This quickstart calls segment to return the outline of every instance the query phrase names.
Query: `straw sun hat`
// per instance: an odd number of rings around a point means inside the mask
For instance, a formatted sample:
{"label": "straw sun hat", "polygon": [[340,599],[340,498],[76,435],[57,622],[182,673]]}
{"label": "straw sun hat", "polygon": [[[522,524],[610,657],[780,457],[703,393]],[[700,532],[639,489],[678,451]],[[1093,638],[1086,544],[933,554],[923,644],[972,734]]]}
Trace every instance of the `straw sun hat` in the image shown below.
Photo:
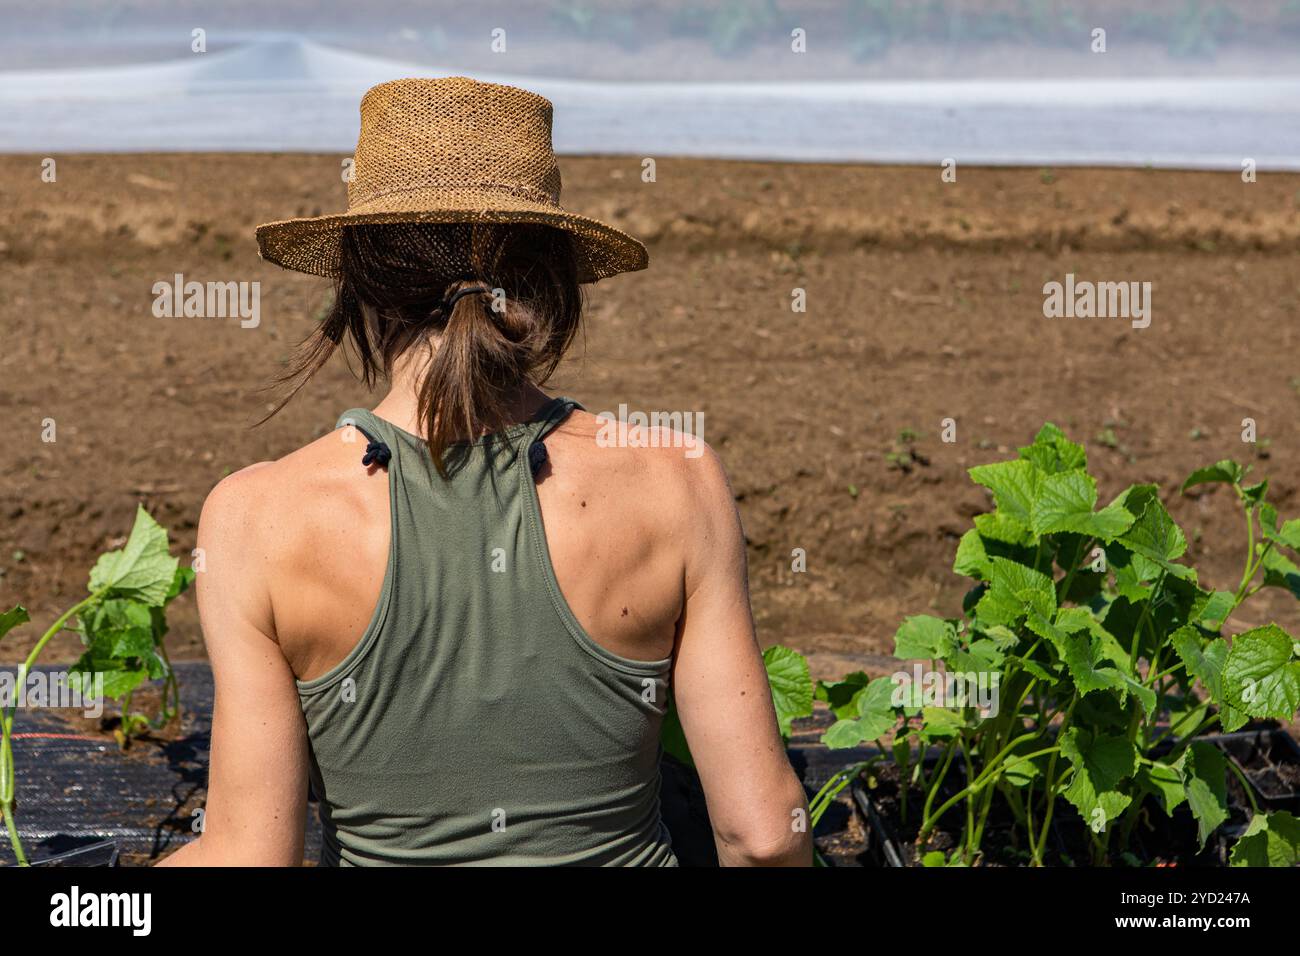
{"label": "straw sun hat", "polygon": [[551,143],[552,105],[546,98],[521,89],[455,77],[439,79],[403,79],[374,86],[361,100],[360,134],[354,157],[354,177],[348,184],[348,208],[346,213],[273,222],[258,226],[256,233],[262,257],[285,268],[322,276],[336,276],[339,269],[341,236],[346,226],[374,223],[541,223],[567,231],[575,241],[580,281],[588,282],[647,267],[649,254],[640,242],[603,222],[565,211],[558,204],[562,183]]}

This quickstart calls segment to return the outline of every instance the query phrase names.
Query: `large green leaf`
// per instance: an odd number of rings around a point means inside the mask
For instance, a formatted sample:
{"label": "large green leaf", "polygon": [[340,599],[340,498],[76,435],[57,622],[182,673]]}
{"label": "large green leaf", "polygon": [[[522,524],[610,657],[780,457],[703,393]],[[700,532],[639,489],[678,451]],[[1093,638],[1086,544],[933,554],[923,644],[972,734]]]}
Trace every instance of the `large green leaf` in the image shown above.
{"label": "large green leaf", "polygon": [[1056,610],[1056,595],[1054,583],[1047,575],[1032,568],[1004,558],[992,558],[990,586],[976,606],[976,616],[983,624],[1013,626],[1032,609],[1045,619],[1051,620]]}
{"label": "large green leaf", "polygon": [[1083,446],[1070,441],[1061,429],[1051,423],[1046,423],[1040,429],[1031,445],[1019,448],[1021,458],[1032,462],[1046,475],[1086,468],[1086,453]]}
{"label": "large green leaf", "polygon": [[1031,630],[1048,640],[1055,648],[1080,694],[1084,695],[1101,690],[1114,690],[1126,695],[1127,690],[1124,678],[1116,668],[1104,665],[1097,666],[1102,659],[1099,639],[1095,638],[1088,626],[1088,620],[1080,620],[1081,616],[1091,618],[1086,609],[1067,609],[1060,618],[1061,624],[1054,624],[1041,617],[1036,611],[1031,611],[1026,621]]}
{"label": "large green leaf", "polygon": [[824,732],[820,740],[823,745],[832,750],[856,747],[865,742],[876,738],[865,736],[863,727],[856,718],[844,718],[836,721]]}
{"label": "large green leaf", "polygon": [[[1294,551],[1300,552],[1300,519],[1289,519],[1280,526],[1265,531],[1265,537]],[[1263,505],[1261,509],[1269,506]]]}
{"label": "large green leaf", "polygon": [[1221,751],[1211,743],[1197,740],[1190,745],[1188,752],[1186,786],[1188,803],[1197,822],[1200,845],[1204,847],[1207,839],[1228,817],[1226,794],[1226,759]]}
{"label": "large green leaf", "polygon": [[1230,858],[1230,866],[1261,867],[1294,867],[1300,864],[1300,820],[1287,811],[1276,811],[1268,814],[1260,813],[1255,815],[1243,835],[1234,846]]}
{"label": "large green leaf", "polygon": [[990,543],[1000,545],[1006,550],[1023,549],[1027,552],[1032,546],[1034,538],[1027,525],[1016,519],[995,511],[995,512],[976,515],[972,520],[975,527],[984,541],[986,551],[991,551]]}
{"label": "large green leaf", "polygon": [[1276,587],[1289,591],[1294,597],[1300,598],[1300,568],[1287,557],[1275,549],[1270,549],[1264,556],[1262,560],[1262,566],[1264,570],[1263,586]]}
{"label": "large green leaf", "polygon": [[1172,563],[1186,552],[1186,538],[1159,499],[1152,498],[1132,526],[1118,538],[1120,544],[1155,563],[1169,572],[1178,575],[1185,575],[1193,569]]}
{"label": "large green leaf", "polygon": [[103,697],[120,700],[150,678],[148,672],[143,666],[130,666],[119,660],[91,659],[87,653],[73,665],[69,674],[69,684],[78,688],[86,699],[94,699],[94,676],[102,678]]}
{"label": "large green leaf", "polygon": [[984,545],[983,539],[977,529],[970,529],[964,533],[959,542],[953,568],[955,573],[980,580],[988,580],[991,572],[991,562]]}
{"label": "large green leaf", "polygon": [[1246,714],[1233,706],[1224,693],[1222,676],[1229,649],[1227,641],[1222,638],[1215,638],[1204,642],[1200,634],[1194,627],[1184,626],[1175,631],[1169,640],[1190,676],[1199,681],[1208,693],[1211,701],[1220,709],[1220,725],[1225,732],[1232,732],[1246,723],[1248,719]]}
{"label": "large green leaf", "polygon": [[857,715],[855,698],[858,692],[869,684],[870,679],[864,671],[857,671],[847,675],[840,681],[818,681],[814,693],[815,699],[826,703],[837,718],[847,718]]}
{"label": "large green leaf", "polygon": [[89,590],[93,593],[106,592],[116,596],[133,599],[152,606],[163,606],[172,585],[178,564],[177,559],[169,555],[167,533],[142,507],[138,507],[135,523],[124,548],[102,554],[89,575]]}
{"label": "large green leaf", "polygon": [[1224,591],[1211,591],[1203,599],[1199,598],[1194,604],[1194,609],[1190,619],[1192,623],[1198,624],[1212,630],[1217,630],[1228,615],[1233,610],[1235,603],[1235,596],[1232,592]]}
{"label": "large green leaf", "polygon": [[178,567],[174,575],[166,596],[166,601],[169,602],[188,590],[193,584],[196,579],[196,573],[192,568],[184,567]]}
{"label": "large green leaf", "polygon": [[94,636],[102,632],[132,629],[141,629],[151,633],[152,627],[151,607],[133,600],[118,598],[110,598],[100,603],[89,613],[82,616],[83,629],[88,637],[93,640]]}
{"label": "large green leaf", "polygon": [[1117,789],[1118,785],[1133,774],[1137,766],[1137,750],[1127,736],[1095,734],[1083,728],[1071,727],[1060,738],[1061,753],[1075,770],[1064,795],[1077,809],[1086,823],[1096,832],[1100,832],[1120,815],[1131,801],[1131,797]]}
{"label": "large green leaf", "polygon": [[956,627],[949,621],[928,615],[917,615],[906,618],[895,633],[895,657],[904,660],[920,659],[925,660],[944,659],[957,648]]}
{"label": "large green leaf", "polygon": [[[1094,639],[1093,650],[1095,662],[1108,661],[1114,664],[1126,674],[1132,670],[1129,652],[1092,612],[1084,609],[1077,610],[1085,610],[1086,617],[1082,622]],[[1067,630],[1078,629],[1072,625]],[[1058,615],[1058,626],[1062,616]]]}
{"label": "large green leaf", "polygon": [[1145,714],[1149,719],[1155,711],[1157,704],[1156,692],[1126,672],[1121,672],[1121,677],[1124,685],[1121,689],[1121,696],[1130,695],[1136,698],[1142,707]]}
{"label": "large green leaf", "polygon": [[1187,752],[1185,749],[1173,763],[1157,760],[1150,764],[1139,767],[1134,779],[1141,788],[1157,797],[1166,815],[1171,815],[1175,809],[1187,800],[1186,773]]}
{"label": "large green leaf", "polygon": [[[1000,669],[1007,655],[1008,642],[995,635],[1005,628],[992,629],[987,636],[973,638],[966,647],[957,649],[947,659],[948,670],[958,673],[980,673],[995,672]],[[1012,634],[1010,645],[1017,643],[1017,639]]]}
{"label": "large green leaf", "polygon": [[989,489],[993,494],[998,513],[1027,529],[1032,526],[1031,513],[1042,474],[1033,462],[1021,459],[972,467],[968,472],[973,481]]}
{"label": "large green leaf", "polygon": [[779,726],[783,736],[789,736],[793,719],[810,716],[813,711],[813,688],[807,660],[795,650],[779,645],[775,645],[763,651],[763,660],[766,668]]}
{"label": "large green leaf", "polygon": [[890,678],[881,677],[874,680],[855,695],[854,705],[857,717],[838,721],[823,735],[822,742],[832,749],[856,746],[865,741],[875,741],[894,729],[899,718],[893,702],[896,685]]}
{"label": "large green leaf", "polygon": [[1133,522],[1134,516],[1121,506],[1113,504],[1098,512],[1094,510],[1098,496],[1095,480],[1082,469],[1047,475],[1040,481],[1031,511],[1031,527],[1035,534],[1042,535],[1063,532],[1070,532],[1110,541],[1126,531]]}
{"label": "large green leaf", "polygon": [[[159,623],[156,618],[162,616],[162,609],[148,606],[132,600],[109,598],[82,617],[82,637],[88,648],[86,659],[93,670],[137,669],[143,667],[151,679],[164,677],[168,669],[159,649]],[[161,626],[165,630],[165,619]]]}
{"label": "large green leaf", "polygon": [[941,707],[924,707],[922,713],[922,722],[921,735],[924,740],[947,739],[957,735],[964,729],[970,726],[970,722],[963,713],[957,710]]}
{"label": "large green leaf", "polygon": [[[1222,698],[1221,676],[1223,663],[1226,658],[1228,648],[1226,640],[1217,637],[1204,644],[1199,630],[1190,626],[1182,626],[1169,637],[1171,643],[1190,676],[1199,680],[1214,699],[1218,700]],[[1211,652],[1212,647],[1218,650]]]}
{"label": "large green leaf", "polygon": [[1222,690],[1227,703],[1253,717],[1292,720],[1300,707],[1300,661],[1294,661],[1294,640],[1274,623],[1236,635],[1233,640],[1222,669]]}

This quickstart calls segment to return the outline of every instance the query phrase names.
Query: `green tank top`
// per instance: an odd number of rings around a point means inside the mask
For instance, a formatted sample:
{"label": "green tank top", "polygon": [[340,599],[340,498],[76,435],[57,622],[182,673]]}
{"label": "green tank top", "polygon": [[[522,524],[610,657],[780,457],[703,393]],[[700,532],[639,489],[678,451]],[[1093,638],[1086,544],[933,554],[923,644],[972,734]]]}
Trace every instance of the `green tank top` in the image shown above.
{"label": "green tank top", "polygon": [[561,594],[549,556],[532,470],[546,457],[542,440],[578,403],[557,397],[531,421],[470,444],[448,480],[438,475],[423,440],[360,408],[343,413],[338,425],[353,424],[370,439],[365,458],[388,466],[392,539],[385,578],[373,618],[353,650],[326,675],[297,685],[311,746],[311,777],[324,825],[324,865],[677,865],[659,807],[659,733],[667,702],[670,660],[636,662],[608,651],[586,634]]}

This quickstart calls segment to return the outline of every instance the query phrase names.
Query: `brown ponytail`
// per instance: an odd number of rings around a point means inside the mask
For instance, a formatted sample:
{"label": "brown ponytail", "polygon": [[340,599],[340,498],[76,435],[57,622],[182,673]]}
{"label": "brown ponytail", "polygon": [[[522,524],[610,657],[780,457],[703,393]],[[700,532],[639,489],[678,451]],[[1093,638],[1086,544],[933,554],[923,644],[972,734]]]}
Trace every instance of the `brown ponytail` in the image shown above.
{"label": "brown ponytail", "polygon": [[457,443],[505,428],[516,393],[527,383],[542,385],[555,370],[581,325],[582,301],[575,253],[568,234],[548,226],[525,224],[379,224],[348,227],[344,232],[334,305],[277,383],[289,389],[272,416],[320,369],[340,345],[350,344],[359,361],[359,376],[368,387],[391,374],[395,361],[413,347],[435,346],[424,370],[418,394],[418,413],[436,468],[445,477],[454,461]]}

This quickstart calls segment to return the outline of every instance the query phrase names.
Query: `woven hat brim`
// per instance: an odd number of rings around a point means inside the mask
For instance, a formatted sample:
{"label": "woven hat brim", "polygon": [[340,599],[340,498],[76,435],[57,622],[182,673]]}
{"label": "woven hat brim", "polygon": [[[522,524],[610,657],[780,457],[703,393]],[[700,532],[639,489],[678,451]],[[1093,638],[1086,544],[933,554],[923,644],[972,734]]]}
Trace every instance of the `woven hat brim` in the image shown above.
{"label": "woven hat brim", "polygon": [[641,270],[648,266],[648,252],[638,240],[600,221],[563,210],[557,206],[504,192],[472,188],[406,190],[357,205],[345,213],[272,222],[258,226],[256,232],[261,257],[285,268],[319,276],[334,277],[339,274],[341,239],[345,227],[366,224],[399,223],[538,223],[565,230],[575,239],[579,282],[594,282],[620,273]]}

